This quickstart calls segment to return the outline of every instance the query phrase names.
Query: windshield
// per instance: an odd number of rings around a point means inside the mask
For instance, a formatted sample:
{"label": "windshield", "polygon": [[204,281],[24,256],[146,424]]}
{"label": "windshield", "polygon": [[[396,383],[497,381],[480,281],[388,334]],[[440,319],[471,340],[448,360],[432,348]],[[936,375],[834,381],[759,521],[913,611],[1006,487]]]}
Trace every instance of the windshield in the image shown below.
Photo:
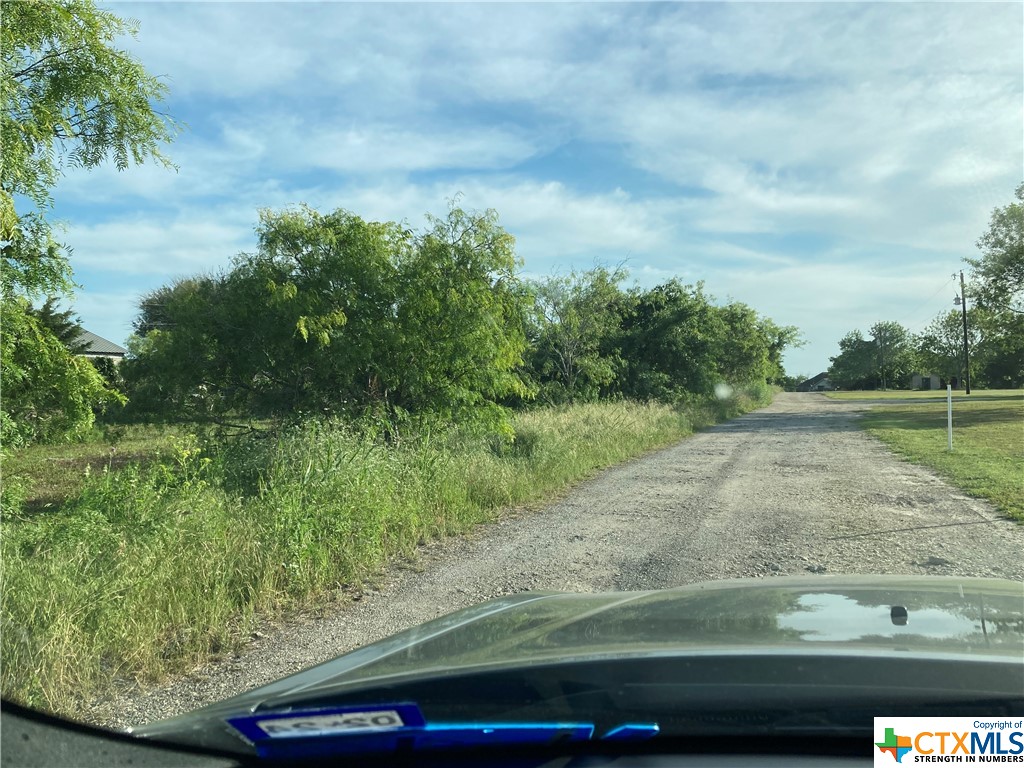
{"label": "windshield", "polygon": [[[270,686],[216,710],[219,727],[241,743],[255,732],[226,726],[236,710],[414,704],[426,724],[478,711],[608,726],[657,722],[671,699],[722,705],[787,712],[852,695],[867,711],[920,697],[978,701],[1013,695],[1020,674],[1024,569],[1024,147],[1021,143],[1024,10],[1019,3],[95,3],[91,0],[3,3],[3,313],[0,439],[3,461],[3,697],[108,728],[136,728]],[[984,667],[980,683],[915,687],[927,664]],[[784,704],[749,683],[763,665],[798,676]],[[626,667],[647,680],[652,658],[662,659],[673,685],[625,693]],[[882,681],[876,702],[854,681],[898,674],[892,658],[908,658],[902,693]],[[697,657],[714,657],[720,680],[690,678]],[[843,676],[828,684],[821,657],[844,657]],[[597,694],[572,699],[593,670]],[[552,674],[549,691],[529,669]]]}

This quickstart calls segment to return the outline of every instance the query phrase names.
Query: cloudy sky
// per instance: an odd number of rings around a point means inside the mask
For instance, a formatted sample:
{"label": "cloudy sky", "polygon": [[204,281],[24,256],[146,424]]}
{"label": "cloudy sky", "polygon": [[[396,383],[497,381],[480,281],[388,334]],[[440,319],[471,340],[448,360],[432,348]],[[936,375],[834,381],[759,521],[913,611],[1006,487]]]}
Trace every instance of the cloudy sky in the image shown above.
{"label": "cloudy sky", "polygon": [[994,207],[1007,204],[1024,174],[1024,3],[1002,3],[308,3],[104,3],[112,12],[140,21],[140,35],[123,44],[170,88],[163,109],[187,126],[168,150],[178,172],[147,165],[120,174],[111,168],[69,173],[54,192],[80,290],[74,306],[88,329],[121,344],[129,336],[139,296],[178,277],[220,269],[235,253],[254,249],[257,211],[304,203],[323,209],[345,208],[367,219],[406,221],[415,229],[459,192],[465,208],[498,210],[503,226],[514,235],[527,277],[624,261],[634,281],[649,287],[672,277],[705,286],[719,300],[742,300],[779,323],[799,326],[808,344],[785,357],[791,375],[823,371],[845,332],[890,319],[919,331],[939,312],[953,307],[952,273],[964,266]]}

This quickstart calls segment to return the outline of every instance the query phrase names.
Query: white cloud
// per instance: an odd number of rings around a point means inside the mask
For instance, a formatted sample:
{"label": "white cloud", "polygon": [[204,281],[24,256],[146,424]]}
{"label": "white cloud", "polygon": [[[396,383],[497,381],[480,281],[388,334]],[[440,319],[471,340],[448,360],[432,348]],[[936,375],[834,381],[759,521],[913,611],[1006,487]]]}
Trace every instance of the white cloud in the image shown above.
{"label": "white cloud", "polygon": [[293,82],[311,63],[311,51],[302,44],[303,33],[312,27],[299,6],[271,3],[257,5],[237,3],[169,2],[165,3],[118,3],[111,6],[113,13],[140,21],[138,40],[125,40],[120,43],[144,62],[148,71],[164,79],[176,98],[191,98],[208,92],[238,100],[258,95]]}
{"label": "white cloud", "polygon": [[368,219],[408,221],[414,229],[423,226],[423,213],[443,215],[447,201],[461,195],[460,206],[471,209],[493,208],[498,211],[502,226],[516,237],[518,253],[534,268],[539,260],[548,263],[575,261],[584,264],[591,262],[595,256],[621,259],[632,253],[645,253],[672,247],[675,205],[669,203],[633,199],[621,190],[598,194],[581,193],[557,182],[544,182],[507,176],[480,178],[469,175],[445,181],[419,185],[400,183],[366,186],[354,185],[319,192],[316,199],[328,207],[344,207]]}
{"label": "white cloud", "polygon": [[202,212],[194,210],[183,216],[173,217],[132,215],[88,225],[74,223],[68,227],[65,239],[73,248],[71,263],[76,270],[103,271],[118,275],[145,275],[163,281],[170,277],[213,271],[225,265],[241,250],[250,250],[256,245],[251,226],[256,217],[254,211],[247,222],[237,215],[224,216],[225,212]]}
{"label": "white cloud", "polygon": [[[976,151],[962,149],[941,160],[939,164],[932,172],[928,180],[934,185],[944,188],[952,187],[956,188],[978,184],[985,184],[993,182],[1005,175],[1008,166],[1012,167],[1013,162],[1020,159],[1013,157],[1012,149],[1005,157],[986,156]],[[1022,115],[1019,125],[1024,126],[1024,115]]]}
{"label": "white cloud", "polygon": [[950,304],[952,289],[936,294],[957,264],[955,260],[926,268],[920,264],[896,261],[881,265],[864,265],[848,260],[838,264],[827,258],[821,264],[762,269],[712,269],[708,275],[709,289],[720,297],[728,296],[747,303],[779,323],[798,327],[808,343],[806,348],[787,351],[785,363],[788,372],[813,375],[828,367],[830,357],[838,354],[838,341],[848,332],[858,329],[866,333],[875,322],[890,320],[901,323],[915,331]]}
{"label": "white cloud", "polygon": [[236,127],[230,131],[240,142],[252,148],[253,158],[259,158],[261,166],[270,169],[295,171],[309,169],[361,174],[401,172],[405,173],[453,169],[489,170],[506,168],[528,159],[537,150],[530,141],[510,131],[488,127],[456,127],[448,129],[425,126],[416,131],[387,125],[370,125],[341,127],[326,123],[309,125],[296,118],[286,118],[260,127],[259,132]]}
{"label": "white cloud", "polygon": [[93,169],[69,168],[55,189],[56,201],[104,207],[116,204],[141,206],[156,203],[169,206],[194,203],[198,198],[234,198],[245,188],[265,189],[268,181],[267,174],[261,173],[259,165],[262,148],[257,148],[243,133],[224,127],[219,131],[198,137],[187,134],[165,151],[175,168],[166,168],[152,161],[120,171],[109,161]]}
{"label": "white cloud", "polygon": [[[424,211],[443,212],[445,198],[462,191],[466,207],[496,207],[532,272],[627,258],[635,276],[646,284],[677,274],[690,281],[707,278],[710,292],[743,300],[779,320],[811,329],[816,341],[803,354],[817,373],[845,331],[876,321],[917,300],[924,285],[969,255],[994,206],[1004,204],[1024,173],[1021,109],[1024,8],[1018,4],[872,3],[434,4],[145,3],[112,7],[142,20],[141,40],[131,45],[151,72],[168,75],[171,111],[194,126],[169,149],[178,174],[146,166],[119,175],[109,168],[69,176],[56,190],[78,267],[114,282],[129,273],[145,284],[220,264],[251,243],[257,209],[306,201],[320,208],[345,207],[366,218],[406,220],[418,228]],[[601,145],[630,175],[620,181],[608,172],[601,185],[546,157],[570,140],[574,146]],[[787,253],[781,243],[794,234],[831,243],[820,253]],[[645,188],[646,173],[657,177],[656,193]]]}

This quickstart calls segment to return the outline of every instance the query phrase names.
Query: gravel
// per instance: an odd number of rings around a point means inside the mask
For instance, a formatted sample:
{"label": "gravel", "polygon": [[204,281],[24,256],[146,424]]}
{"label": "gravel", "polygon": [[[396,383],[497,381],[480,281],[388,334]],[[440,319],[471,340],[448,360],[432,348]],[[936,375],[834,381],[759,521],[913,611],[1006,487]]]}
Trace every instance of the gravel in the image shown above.
{"label": "gravel", "polygon": [[84,720],[111,727],[124,727],[176,715],[266,683],[433,618],[496,596],[530,590],[597,591],[654,589],[716,579],[823,573],[927,574],[998,577],[1024,581],[1024,527],[1007,520],[985,502],[968,497],[927,470],[904,462],[856,425],[865,403],[831,400],[819,394],[779,394],[772,405],[696,435],[676,445],[606,471],[572,489],[563,498],[535,511],[510,510],[497,522],[423,548],[413,561],[394,563],[371,588],[327,607],[322,615],[294,618],[281,626],[264,626],[241,653],[198,668],[187,676],[157,689],[126,691],[114,698],[95,702],[81,714]]}

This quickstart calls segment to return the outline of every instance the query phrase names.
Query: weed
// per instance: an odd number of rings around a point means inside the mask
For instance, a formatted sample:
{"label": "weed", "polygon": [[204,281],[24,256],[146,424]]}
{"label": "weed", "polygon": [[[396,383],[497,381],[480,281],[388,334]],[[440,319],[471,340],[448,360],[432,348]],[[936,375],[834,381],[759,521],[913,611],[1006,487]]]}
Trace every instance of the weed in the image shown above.
{"label": "weed", "polygon": [[[473,430],[429,428],[398,441],[333,422],[312,421],[287,428],[272,438],[247,437],[229,442],[203,441],[186,433],[161,440],[161,457],[119,468],[96,464],[63,504],[43,514],[4,517],[0,682],[4,695],[50,710],[71,712],[81,699],[109,688],[117,677],[157,680],[231,647],[249,621],[285,606],[308,603],[337,588],[357,585],[393,557],[411,554],[423,541],[460,532],[495,517],[503,507],[536,502],[600,469],[671,443],[720,418],[764,403],[769,391],[735,393],[727,402],[697,402],[681,407],[625,402],[585,404],[521,412],[513,419],[514,436],[490,437]],[[13,486],[4,506],[18,502]]]}

